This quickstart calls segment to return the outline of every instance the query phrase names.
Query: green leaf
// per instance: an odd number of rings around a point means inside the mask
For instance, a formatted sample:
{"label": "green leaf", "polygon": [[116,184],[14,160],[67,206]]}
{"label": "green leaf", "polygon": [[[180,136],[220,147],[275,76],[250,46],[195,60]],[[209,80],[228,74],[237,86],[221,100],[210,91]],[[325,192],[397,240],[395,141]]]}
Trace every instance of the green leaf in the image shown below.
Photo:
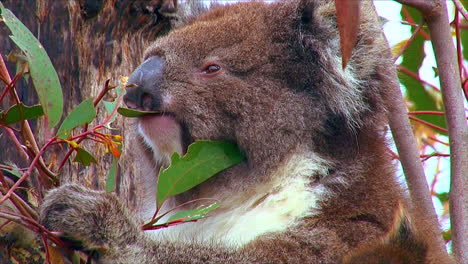
{"label": "green leaf", "polygon": [[77,153],[73,161],[73,162],[77,162],[83,164],[84,166],[88,166],[92,163],[97,163],[96,159],[88,152],[85,150],[81,148],[76,148]]}
{"label": "green leaf", "polygon": [[192,221],[200,219],[206,217],[207,214],[211,211],[219,207],[219,203],[214,203],[206,207],[202,207],[190,210],[182,211],[175,214],[170,217],[167,221],[167,223],[170,222],[181,219],[184,222]]}
{"label": "green leaf", "polygon": [[[113,158],[111,166],[106,182],[106,186],[105,188],[106,192],[111,192],[115,191],[116,187],[116,180],[117,172],[118,168],[119,158],[114,155],[113,154]],[[122,151],[122,144],[117,147],[120,154]]]}
{"label": "green leaf", "polygon": [[444,241],[448,241],[452,240],[451,231],[452,230],[449,230],[442,233],[442,234]]}
{"label": "green leaf", "polygon": [[15,43],[25,54],[29,64],[31,76],[37,93],[45,114],[48,120],[49,126],[51,128],[57,125],[61,118],[63,109],[63,96],[59,80],[56,72],[48,56],[43,47],[26,26],[19,21],[14,14],[0,3],[1,17],[10,30],[12,34],[10,37]]}
{"label": "green leaf", "polygon": [[8,166],[6,167],[10,167],[12,168],[1,167],[0,169],[5,171],[6,172],[7,172],[19,179],[20,177],[21,179],[22,174],[19,169],[16,165],[10,165],[12,166]]}
{"label": "green leaf", "polygon": [[119,159],[114,156],[112,160],[111,168],[110,168],[109,172],[106,182],[105,192],[113,192],[116,188],[116,178],[118,165],[118,161]]}
{"label": "green leaf", "polygon": [[150,114],[159,114],[162,112],[160,111],[142,111],[131,109],[120,107],[119,107],[117,111],[117,112],[123,116],[132,118],[139,117]]}
{"label": "green leaf", "polygon": [[[468,31],[466,30],[461,30],[460,33],[461,36],[462,50],[463,57],[465,60],[468,59]],[[462,3],[465,9],[467,9],[468,7],[468,0],[461,0],[460,2]]]}
{"label": "green leaf", "polygon": [[157,198],[158,208],[169,197],[186,191],[208,179],[217,173],[234,165],[241,162],[245,159],[238,148],[235,144],[225,142],[203,141],[197,141],[189,146],[186,155],[181,158],[178,153],[174,153],[171,158],[171,167],[161,171],[158,179],[157,192]]}
{"label": "green leaf", "polygon": [[[409,101],[412,102],[412,111],[444,111],[438,107],[435,99],[425,88],[419,81],[405,74],[400,72],[399,75],[400,82],[406,87],[406,96]],[[402,60],[401,65],[413,72],[417,74],[425,57],[424,46],[425,40],[419,33],[402,55]],[[445,120],[444,116],[436,115],[425,115],[417,117],[441,127],[446,128]],[[419,12],[413,8],[406,6],[414,21],[422,21],[422,18]],[[401,17],[404,17],[403,12]],[[413,27],[412,31],[414,31]]]}
{"label": "green leaf", "polygon": [[65,139],[69,137],[71,133],[71,130],[78,126],[83,125],[91,122],[95,118],[96,114],[92,99],[87,99],[74,108],[71,113],[67,116],[59,128],[57,134],[60,139]]}
{"label": "green leaf", "polygon": [[442,193],[437,193],[435,194],[438,199],[439,199],[441,203],[445,203],[445,202],[449,201],[449,193],[447,192],[440,192]]}
{"label": "green leaf", "polygon": [[72,258],[72,264],[80,264],[81,262],[81,258],[78,252],[79,251],[73,251]]}
{"label": "green leaf", "polygon": [[28,120],[35,119],[43,115],[44,115],[43,109],[41,105],[27,106],[21,103],[19,105],[15,105],[10,108],[7,112],[6,114],[0,113],[0,124],[9,125],[16,123],[22,120]]}

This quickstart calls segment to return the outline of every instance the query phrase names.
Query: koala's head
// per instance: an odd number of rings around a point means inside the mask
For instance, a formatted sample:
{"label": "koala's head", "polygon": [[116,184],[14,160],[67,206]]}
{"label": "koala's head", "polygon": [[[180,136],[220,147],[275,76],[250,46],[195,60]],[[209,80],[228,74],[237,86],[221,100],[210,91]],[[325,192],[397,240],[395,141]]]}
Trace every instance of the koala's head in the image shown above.
{"label": "koala's head", "polygon": [[342,70],[339,42],[339,35],[335,25],[333,4],[326,1],[300,0],[273,3],[251,2],[216,8],[156,41],[147,51],[143,62],[129,78],[129,82],[137,86],[128,89],[124,100],[129,107],[145,110],[160,110],[162,114],[142,117],[138,123],[138,128],[145,141],[157,155],[169,157],[173,151],[184,152],[188,144],[197,139],[221,140],[235,142],[246,153],[248,162],[253,165],[266,161],[278,162],[283,155],[299,147],[314,149],[320,145],[335,144],[336,138],[357,133],[362,124],[368,122],[373,118],[371,112],[383,113],[378,89],[377,65],[389,66],[382,59],[383,40],[378,22],[364,15],[356,49],[347,70]]}

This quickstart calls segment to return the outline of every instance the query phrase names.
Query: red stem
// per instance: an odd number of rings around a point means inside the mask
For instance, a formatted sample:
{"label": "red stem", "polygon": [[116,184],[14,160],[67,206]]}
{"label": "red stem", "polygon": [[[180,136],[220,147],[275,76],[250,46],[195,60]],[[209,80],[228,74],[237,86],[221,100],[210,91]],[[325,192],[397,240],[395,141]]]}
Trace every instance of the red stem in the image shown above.
{"label": "red stem", "polygon": [[442,128],[438,126],[423,120],[413,116],[409,116],[409,120],[410,119],[417,122],[421,123],[434,129],[440,131],[444,133],[448,133],[447,129]]}
{"label": "red stem", "polygon": [[429,83],[422,79],[421,79],[419,75],[415,73],[403,66],[399,65],[397,66],[397,70],[406,74],[407,75],[428,86],[435,90],[435,91],[440,92],[440,89],[434,85]]}
{"label": "red stem", "polygon": [[445,115],[445,113],[440,111],[411,111],[409,112],[408,113],[408,114],[419,115]]}
{"label": "red stem", "polygon": [[29,177],[33,170],[36,164],[40,159],[45,150],[55,141],[57,140],[57,137],[54,137],[48,141],[39,151],[36,155],[29,167],[28,169],[21,177],[8,191],[2,199],[0,199],[0,204],[1,204],[11,196],[14,191],[18,188],[21,183]]}

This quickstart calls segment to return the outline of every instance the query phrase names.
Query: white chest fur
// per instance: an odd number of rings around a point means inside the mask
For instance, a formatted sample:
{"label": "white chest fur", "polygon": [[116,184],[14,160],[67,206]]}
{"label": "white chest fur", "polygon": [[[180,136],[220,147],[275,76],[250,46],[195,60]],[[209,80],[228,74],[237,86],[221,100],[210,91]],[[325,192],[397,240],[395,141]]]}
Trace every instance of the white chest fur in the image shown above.
{"label": "white chest fur", "polygon": [[254,188],[249,197],[243,193],[234,194],[226,201],[219,201],[223,206],[232,209],[214,211],[211,216],[194,223],[189,223],[151,232],[152,236],[157,240],[164,240],[191,243],[216,244],[231,247],[240,247],[253,240],[260,235],[272,232],[279,232],[284,231],[293,226],[302,217],[313,215],[318,201],[325,191],[324,186],[311,184],[311,176],[316,175],[326,176],[326,162],[312,153],[303,153],[291,155],[291,156],[271,177],[271,182]]}

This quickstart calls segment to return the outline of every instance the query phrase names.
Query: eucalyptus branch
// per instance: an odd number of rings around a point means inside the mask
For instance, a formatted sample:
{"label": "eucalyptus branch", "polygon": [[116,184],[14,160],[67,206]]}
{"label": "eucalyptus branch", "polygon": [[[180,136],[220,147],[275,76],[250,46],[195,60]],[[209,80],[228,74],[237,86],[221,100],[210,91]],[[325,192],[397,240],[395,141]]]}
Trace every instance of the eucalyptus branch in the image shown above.
{"label": "eucalyptus branch", "polygon": [[[38,155],[39,151],[38,145],[31,128],[28,121],[25,120],[21,122],[21,134],[25,142],[30,145],[34,153],[34,155]],[[41,173],[42,172],[47,176],[42,178],[41,178],[44,184],[49,185],[51,179],[56,178],[56,174],[49,170],[41,156],[38,162]],[[3,80],[10,84],[12,81],[9,74],[5,64],[3,58],[0,53],[0,75]],[[15,89],[10,89],[12,97],[16,102],[21,102],[17,94]],[[30,156],[31,159],[35,158]]]}
{"label": "eucalyptus branch", "polygon": [[461,3],[460,2],[459,0],[453,0],[454,4],[455,4],[456,8],[462,15],[465,19],[466,20],[468,20],[468,13]]}
{"label": "eucalyptus branch", "polygon": [[418,118],[410,115],[409,118],[410,119],[417,122],[425,125],[439,131],[440,132],[444,133],[448,133],[448,130],[431,123]]}
{"label": "eucalyptus branch", "polygon": [[439,7],[436,3],[437,2],[440,0],[395,0],[398,2],[402,4],[410,6],[415,8],[422,12],[424,14],[430,14],[433,12],[438,12],[435,9]]}
{"label": "eucalyptus branch", "polygon": [[413,78],[422,84],[426,85],[430,87],[435,91],[440,92],[440,89],[434,85],[429,83],[426,81],[422,79],[421,79],[419,75],[413,72],[405,67],[401,65],[397,65],[397,70],[407,75],[412,78]]}
{"label": "eucalyptus branch", "polygon": [[407,4],[416,8],[421,12],[427,23],[431,37],[440,77],[442,95],[446,113],[446,117],[451,151],[451,175],[450,208],[452,227],[452,248],[455,256],[460,263],[468,263],[468,225],[468,193],[464,190],[468,184],[468,167],[466,163],[468,159],[468,129],[465,114],[461,87],[460,76],[458,69],[456,54],[452,39],[451,30],[448,18],[446,3],[442,0],[398,0],[400,3]]}
{"label": "eucalyptus branch", "polygon": [[394,56],[394,61],[395,63],[398,59],[403,53],[411,44],[417,36],[421,30],[425,23],[422,20],[422,22],[418,24],[416,28],[413,32],[411,36],[406,42],[405,45],[397,52],[399,53]]}
{"label": "eucalyptus branch", "polygon": [[[391,130],[398,152],[410,193],[411,199],[417,208],[423,211],[428,221],[432,222],[434,227],[438,227],[438,221],[436,213],[432,203],[432,199],[429,192],[429,187],[424,172],[417,146],[414,137],[413,131],[408,119],[408,113],[398,83],[395,83],[389,87],[393,99],[393,101],[388,103],[389,112],[388,117]],[[441,236],[433,237],[437,242],[440,251],[445,252],[445,246]],[[440,230],[431,230],[435,234],[439,234]]]}
{"label": "eucalyptus branch", "polygon": [[13,193],[19,186],[22,182],[26,180],[31,174],[36,165],[42,157],[42,155],[49,146],[54,143],[57,139],[57,137],[55,137],[51,139],[41,148],[36,156],[31,163],[28,169],[21,177],[8,191],[0,200],[0,204],[1,204],[6,200],[10,198],[10,197]]}

